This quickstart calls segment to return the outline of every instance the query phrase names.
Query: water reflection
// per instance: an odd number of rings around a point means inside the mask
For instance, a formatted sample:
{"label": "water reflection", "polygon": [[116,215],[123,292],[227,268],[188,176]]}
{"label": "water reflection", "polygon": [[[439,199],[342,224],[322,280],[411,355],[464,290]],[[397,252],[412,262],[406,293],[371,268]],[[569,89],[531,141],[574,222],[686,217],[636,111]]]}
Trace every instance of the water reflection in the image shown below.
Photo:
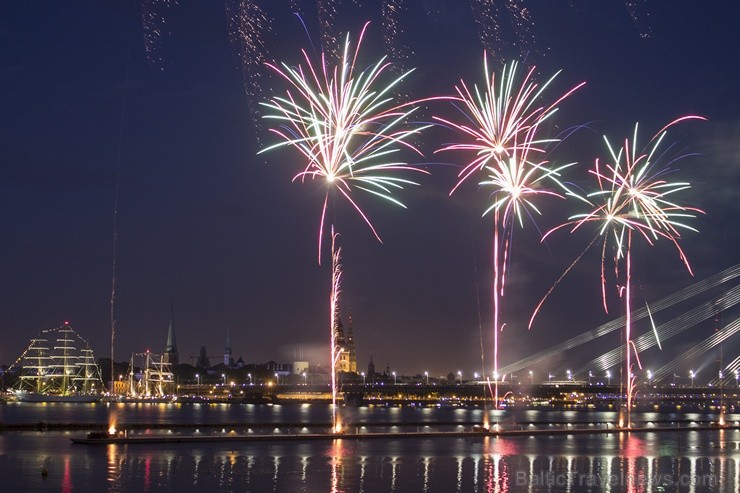
{"label": "water reflection", "polygon": [[68,455],[64,460],[64,473],[61,488],[62,493],[71,493],[73,489],[72,477],[71,466],[71,460]]}
{"label": "water reflection", "polygon": [[[493,438],[485,437],[400,440],[342,440],[295,443],[235,443],[153,445],[108,445],[103,450],[70,445],[68,435],[57,433],[5,433],[0,435],[0,450],[13,450],[13,454],[0,455],[0,473],[3,478],[3,491],[45,490],[72,491],[81,488],[97,491],[225,490],[234,491],[428,491],[484,491],[493,493],[554,491],[607,493],[676,491],[686,493],[740,491],[740,432],[731,430],[684,433],[664,433],[520,437]],[[41,467],[48,469],[48,478],[41,478]]]}

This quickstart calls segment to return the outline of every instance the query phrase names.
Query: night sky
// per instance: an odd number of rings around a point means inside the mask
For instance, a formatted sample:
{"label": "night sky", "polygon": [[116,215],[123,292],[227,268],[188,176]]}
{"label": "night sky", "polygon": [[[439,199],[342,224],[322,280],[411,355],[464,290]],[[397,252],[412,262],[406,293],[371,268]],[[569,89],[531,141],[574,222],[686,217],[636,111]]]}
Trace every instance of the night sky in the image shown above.
{"label": "night sky", "polygon": [[[290,183],[304,162],[289,148],[257,156],[260,147],[275,141],[257,117],[257,102],[287,89],[282,80],[264,76],[259,97],[246,94],[241,61],[229,39],[223,2],[181,1],[169,8],[151,0],[144,6],[166,14],[165,28],[156,33],[144,29],[138,1],[3,2],[0,6],[0,278],[0,362],[12,364],[39,330],[68,322],[91,343],[97,357],[109,356],[115,182],[119,173],[116,360],[127,360],[132,351],[164,350],[170,306],[173,302],[181,362],[205,344],[210,355],[222,354],[228,328],[234,354],[250,362],[291,361],[298,347],[311,362],[327,363],[329,269],[316,263],[316,243],[323,193],[318,183]],[[596,156],[605,156],[602,134],[620,142],[639,120],[643,142],[673,118],[688,114],[704,115],[709,121],[678,124],[668,135],[678,148],[698,154],[677,162],[675,180],[693,183],[682,199],[707,211],[692,223],[701,233],[687,233],[681,242],[696,272],[692,279],[669,242],[634,246],[638,300],[653,301],[739,262],[738,190],[740,171],[740,30],[740,7],[734,2],[639,2],[634,20],[623,1],[519,2],[529,6],[531,40],[518,37],[502,7],[502,33],[496,62],[517,58],[536,65],[539,80],[562,69],[553,86],[553,96],[585,80],[587,85],[562,104],[553,122],[554,134],[581,127],[551,154],[556,162],[579,162],[568,178],[579,183]],[[347,207],[336,211],[344,249],[343,313],[351,308],[360,366],[365,368],[372,353],[376,366],[406,373],[480,370],[480,319],[490,347],[491,217],[480,218],[489,198],[473,181],[448,198],[462,156],[432,152],[458,136],[438,127],[419,141],[429,175],[400,195],[409,209],[392,208],[368,196],[361,199],[385,243],[379,244],[359,217]],[[538,300],[595,235],[558,233],[541,245],[540,234],[573,214],[571,202],[544,199],[542,216],[516,229],[504,310],[503,365],[617,317],[618,303],[604,315],[599,292],[599,247],[590,251],[553,294],[534,328],[528,332],[525,324]],[[483,47],[469,1],[409,0],[398,18],[405,66],[417,68],[402,91],[414,98],[451,94],[458,79],[481,84]],[[260,1],[272,23],[265,37],[265,59],[299,63],[301,49],[321,45],[316,2],[299,2],[311,41],[286,1]],[[337,0],[335,35],[372,21],[362,57],[368,65],[385,52],[380,2]],[[711,319],[646,358],[665,362],[713,332]],[[587,360],[619,343],[617,333],[594,347],[587,347],[550,367]],[[423,116],[456,114],[447,103],[424,106]],[[681,313],[680,307],[655,317],[659,324]],[[723,313],[724,324],[738,316],[736,308]],[[739,345],[731,343],[725,351],[735,358]]]}

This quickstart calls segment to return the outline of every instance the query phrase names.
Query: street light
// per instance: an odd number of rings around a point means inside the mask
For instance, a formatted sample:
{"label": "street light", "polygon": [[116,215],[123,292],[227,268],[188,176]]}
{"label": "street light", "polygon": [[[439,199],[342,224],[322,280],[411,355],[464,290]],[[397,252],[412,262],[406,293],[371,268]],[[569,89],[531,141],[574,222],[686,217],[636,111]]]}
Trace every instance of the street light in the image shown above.
{"label": "street light", "polygon": [[548,373],[548,381],[550,381],[553,377],[554,375],[552,373]]}
{"label": "street light", "polygon": [[572,380],[572,374],[570,370],[568,370],[566,372],[567,374],[567,378],[569,381]]}
{"label": "street light", "polygon": [[424,373],[426,380],[426,385],[429,385],[429,378],[428,371],[425,371]]}
{"label": "street light", "polygon": [[608,370],[606,371],[607,385],[610,385],[611,381],[611,372]]}
{"label": "street light", "polygon": [[223,372],[222,374],[223,384],[225,387],[226,383],[226,376]]}
{"label": "street light", "polygon": [[195,376],[197,380],[197,391],[198,397],[200,394],[200,374],[198,373],[197,372]]}
{"label": "street light", "polygon": [[397,383],[397,375],[395,371],[394,372],[393,370],[392,375],[394,379],[394,385],[398,384]]}
{"label": "street light", "polygon": [[304,370],[304,372],[302,372],[302,376],[304,380],[304,385],[307,385],[307,374]]}
{"label": "street light", "polygon": [[479,379],[479,374],[476,372],[474,372],[474,379],[477,380]]}
{"label": "street light", "polygon": [[279,385],[279,373],[275,372],[274,375],[276,379],[276,385]]}
{"label": "street light", "polygon": [[590,387],[591,383],[591,379],[593,378],[593,374],[592,371],[589,370],[588,375],[588,384]]}
{"label": "street light", "polygon": [[736,370],[734,371],[736,382],[736,386],[740,388],[740,375],[738,370]]}
{"label": "street light", "polygon": [[253,385],[253,378],[251,373],[247,373],[249,374],[247,375],[250,381],[250,385]]}
{"label": "street light", "polygon": [[691,386],[694,387],[694,382],[695,374],[693,370],[689,370],[691,371],[689,373],[691,381]]}
{"label": "street light", "polygon": [[649,370],[647,370],[648,385],[651,385],[651,381],[653,376],[652,372]]}
{"label": "street light", "polygon": [[365,372],[361,372],[361,375],[363,379],[363,387],[366,383],[366,376]]}
{"label": "street light", "polygon": [[457,372],[457,373],[460,385],[462,385],[462,373],[459,369]]}
{"label": "street light", "polygon": [[529,370],[528,372],[532,386],[534,383],[534,374],[532,370]]}

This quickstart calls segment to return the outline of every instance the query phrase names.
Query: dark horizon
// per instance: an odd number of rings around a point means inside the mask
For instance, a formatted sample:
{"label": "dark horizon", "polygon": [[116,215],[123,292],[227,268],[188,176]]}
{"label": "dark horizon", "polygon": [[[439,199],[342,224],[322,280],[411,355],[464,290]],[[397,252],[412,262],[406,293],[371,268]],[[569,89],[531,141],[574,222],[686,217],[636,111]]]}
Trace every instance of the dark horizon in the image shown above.
{"label": "dark horizon", "polygon": [[[222,353],[229,328],[234,356],[250,361],[289,361],[299,347],[313,364],[327,362],[329,269],[316,263],[316,237],[323,193],[315,186],[290,182],[303,161],[288,148],[258,155],[256,151],[275,140],[254,112],[258,102],[287,89],[278,78],[263,77],[261,97],[246,96],[240,63],[228,38],[225,4],[176,5],[165,11],[168,27],[154,40],[141,22],[141,2],[74,2],[63,6],[50,1],[0,6],[0,34],[7,48],[0,55],[0,143],[3,221],[0,363],[12,363],[39,331],[68,321],[92,345],[97,358],[110,357],[110,310],[115,179],[120,174],[116,310],[116,362],[143,350],[164,351],[171,302],[174,306],[178,347],[183,361],[205,344],[214,355]],[[692,222],[700,233],[687,232],[680,242],[695,272],[690,276],[670,242],[635,246],[635,274],[639,300],[653,302],[738,263],[739,98],[737,6],[683,1],[639,7],[633,19],[624,2],[577,2],[529,6],[532,29],[517,32],[505,20],[498,60],[519,58],[537,66],[538,81],[561,69],[552,95],[586,80],[586,86],[562,103],[553,124],[553,134],[580,128],[551,154],[560,162],[578,161],[569,179],[580,182],[596,157],[605,155],[602,134],[617,141],[629,136],[638,120],[645,140],[675,117],[702,114],[708,122],[686,122],[670,130],[677,154],[692,154],[674,164],[675,180],[693,183],[682,200],[707,211]],[[419,141],[430,176],[400,193],[407,210],[362,198],[383,240],[381,245],[351,209],[336,211],[344,248],[343,315],[352,312],[359,367],[365,368],[372,354],[377,369],[389,365],[404,374],[478,371],[481,365],[481,326],[486,348],[490,347],[491,218],[481,218],[488,197],[471,182],[449,198],[461,157],[432,151],[457,136],[437,127]],[[538,301],[593,237],[594,230],[575,235],[557,234],[541,245],[540,235],[573,214],[570,203],[551,199],[542,203],[543,216],[516,229],[504,307],[502,366],[596,327],[621,314],[616,302],[605,315],[600,300],[598,249],[591,250],[555,291],[531,331],[525,325]],[[404,89],[413,98],[452,93],[457,80],[481,84],[483,47],[471,5],[419,0],[398,15],[401,30],[389,55],[415,71]],[[261,1],[272,20],[265,59],[299,63],[301,50],[321,45],[315,2],[299,2],[311,41],[285,1],[276,6]],[[357,32],[368,19],[371,23],[362,54],[368,64],[387,51],[381,10],[344,0],[335,19],[337,32]],[[651,367],[673,359],[737,317],[736,306],[645,355]],[[620,342],[617,336],[567,357],[583,364]],[[695,305],[684,304],[656,316],[660,325]],[[726,363],[739,354],[734,339],[723,345]],[[424,117],[454,110],[434,104],[424,108]],[[719,355],[707,352],[696,365],[711,366]],[[161,3],[148,1],[143,5],[162,10]],[[700,300],[720,296],[715,289]]]}

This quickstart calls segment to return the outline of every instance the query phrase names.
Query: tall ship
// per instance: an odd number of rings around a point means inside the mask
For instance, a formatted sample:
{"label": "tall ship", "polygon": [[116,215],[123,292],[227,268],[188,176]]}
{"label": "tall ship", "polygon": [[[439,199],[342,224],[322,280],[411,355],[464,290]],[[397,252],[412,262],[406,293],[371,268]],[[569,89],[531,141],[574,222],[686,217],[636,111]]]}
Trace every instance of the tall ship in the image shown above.
{"label": "tall ship", "polygon": [[143,353],[134,353],[131,358],[128,387],[126,394],[129,399],[171,399],[175,392],[174,377],[171,366],[165,355],[157,354],[147,351]]}
{"label": "tall ship", "polygon": [[36,338],[32,339],[28,347],[8,371],[18,373],[18,382],[12,392],[19,401],[45,402],[92,402],[101,401],[104,385],[90,345],[66,322],[57,328],[42,330]]}

